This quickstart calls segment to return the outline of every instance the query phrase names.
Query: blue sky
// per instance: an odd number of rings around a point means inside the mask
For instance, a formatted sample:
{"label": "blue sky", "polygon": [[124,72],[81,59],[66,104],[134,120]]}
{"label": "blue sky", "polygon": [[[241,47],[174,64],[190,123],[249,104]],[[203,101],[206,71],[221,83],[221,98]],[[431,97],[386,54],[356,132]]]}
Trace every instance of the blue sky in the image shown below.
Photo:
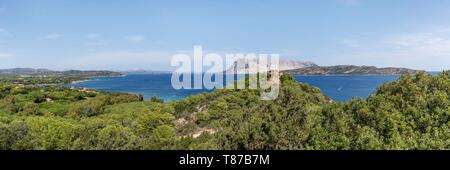
{"label": "blue sky", "polygon": [[194,45],[201,45],[205,51],[221,53],[251,52],[258,53],[279,53],[283,58],[312,61],[320,65],[329,65],[346,64],[405,67],[430,70],[450,69],[450,1],[444,0],[288,0],[281,1],[271,0],[195,0],[191,1],[179,0],[154,1],[146,0],[0,0],[0,68],[21,67],[47,68],[60,70],[71,69],[104,69],[121,70],[137,68],[159,70],[167,70],[171,69],[169,60],[173,54],[192,51]]}

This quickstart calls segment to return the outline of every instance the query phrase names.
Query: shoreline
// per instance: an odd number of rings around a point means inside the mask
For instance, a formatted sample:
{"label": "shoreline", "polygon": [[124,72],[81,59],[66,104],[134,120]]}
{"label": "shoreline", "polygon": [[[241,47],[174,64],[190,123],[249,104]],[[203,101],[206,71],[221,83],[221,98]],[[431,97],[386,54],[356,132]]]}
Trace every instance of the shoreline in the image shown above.
{"label": "shoreline", "polygon": [[123,75],[113,76],[98,76],[90,77],[86,77],[83,79],[79,80],[75,80],[68,83],[67,85],[74,84],[82,83],[84,82],[91,81],[95,78],[108,77],[124,77],[128,75],[126,74],[121,74]]}
{"label": "shoreline", "polygon": [[72,81],[68,84],[76,84],[89,81],[92,79],[87,79],[85,80],[78,80]]}
{"label": "shoreline", "polygon": [[315,76],[320,77],[318,76],[329,77],[333,76],[346,77],[368,77],[385,76],[401,76],[404,74],[357,74],[353,75],[339,74],[322,75],[312,75],[296,74],[291,74],[294,76],[302,76],[306,77],[311,76]]}
{"label": "shoreline", "polygon": [[[91,87],[87,87],[82,84],[76,84],[79,83],[88,81],[92,81],[95,77],[91,77],[90,79],[81,80],[77,81],[74,81],[66,86],[82,87],[102,92],[116,92],[132,94],[140,94],[144,96],[145,100],[149,100],[151,97],[151,95],[146,95],[146,92],[144,92],[137,90],[132,90],[128,89],[124,90],[115,90],[105,89],[99,90],[94,87],[94,89],[90,84]],[[367,79],[371,79],[371,77],[390,77],[395,78],[395,79],[399,77],[399,75],[292,75],[295,77],[307,77],[331,77],[335,76],[340,77],[350,77],[348,78],[354,77],[358,80],[358,77],[367,77]],[[179,100],[177,99],[172,99],[169,97],[162,97],[165,95],[159,94],[153,95],[152,93],[152,95],[164,100],[166,102],[174,100]],[[347,99],[340,100],[340,97],[336,98],[335,96],[327,94],[324,94],[328,97],[334,101],[332,102],[336,102],[338,101],[343,102]],[[317,86],[311,85],[321,90],[323,93],[324,89],[320,86]],[[116,79],[107,79],[104,81],[116,81]],[[308,81],[304,81],[298,80],[296,81],[303,83],[308,83]],[[170,84],[170,74],[164,74],[168,76],[169,76],[167,82],[168,80]],[[193,94],[186,96],[180,98],[185,98],[196,94]],[[199,93],[209,93],[209,91],[203,91]],[[149,74],[147,75],[151,77],[155,75],[156,74]],[[365,98],[364,97],[364,95],[359,95],[359,94],[355,96],[359,96]],[[120,76],[113,76],[116,77],[124,77],[124,75]],[[101,80],[99,83],[103,83]],[[106,76],[109,77],[111,76]],[[386,78],[389,79],[391,78]],[[150,83],[152,82],[147,82]]]}
{"label": "shoreline", "polygon": [[[360,76],[364,76],[368,77],[375,76],[397,76],[410,75],[408,74],[330,74],[320,75],[304,74],[296,74],[288,73],[294,76],[324,76],[324,77],[329,76],[343,76],[341,77],[350,76],[356,76],[354,77]],[[439,74],[441,72],[425,72],[425,73],[433,75]]]}

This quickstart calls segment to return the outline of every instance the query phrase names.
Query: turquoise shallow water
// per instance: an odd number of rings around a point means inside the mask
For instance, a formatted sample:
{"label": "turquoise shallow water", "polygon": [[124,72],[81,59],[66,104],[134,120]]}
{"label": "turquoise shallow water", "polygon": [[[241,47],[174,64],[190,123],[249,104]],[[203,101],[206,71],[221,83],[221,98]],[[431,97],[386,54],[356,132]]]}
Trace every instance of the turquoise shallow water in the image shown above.
{"label": "turquoise shallow water", "polygon": [[[101,91],[123,92],[143,94],[146,99],[156,96],[167,101],[179,99],[198,93],[210,92],[210,90],[203,89],[201,90],[176,90],[172,88],[171,81],[171,74],[134,74],[121,77],[100,77],[92,79],[93,80],[72,84],[69,86],[84,87]],[[360,97],[364,98],[376,90],[376,88],[384,83],[398,79],[400,76],[295,76],[296,80],[307,83],[313,86],[320,88],[323,93],[328,96],[337,101],[347,101],[354,97]]]}

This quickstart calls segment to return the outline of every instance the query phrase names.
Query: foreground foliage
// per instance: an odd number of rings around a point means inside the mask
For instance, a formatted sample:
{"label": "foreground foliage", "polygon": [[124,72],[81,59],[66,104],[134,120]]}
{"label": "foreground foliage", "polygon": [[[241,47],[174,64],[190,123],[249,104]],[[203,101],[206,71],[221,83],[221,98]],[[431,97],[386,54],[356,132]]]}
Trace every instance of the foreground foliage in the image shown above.
{"label": "foreground foliage", "polygon": [[450,77],[448,73],[442,73],[436,76],[420,73],[414,76],[404,76],[395,82],[383,84],[376,92],[366,99],[356,98],[346,103],[334,102],[322,94],[319,89],[297,82],[289,75],[283,75],[279,98],[272,101],[262,101],[259,97],[260,90],[217,90],[211,93],[195,95],[178,101],[163,103],[155,97],[150,101],[143,101],[142,96],[118,93],[81,92],[58,86],[32,87],[19,87],[6,83],[0,84],[0,149],[308,149],[312,150],[333,149],[450,149]]}

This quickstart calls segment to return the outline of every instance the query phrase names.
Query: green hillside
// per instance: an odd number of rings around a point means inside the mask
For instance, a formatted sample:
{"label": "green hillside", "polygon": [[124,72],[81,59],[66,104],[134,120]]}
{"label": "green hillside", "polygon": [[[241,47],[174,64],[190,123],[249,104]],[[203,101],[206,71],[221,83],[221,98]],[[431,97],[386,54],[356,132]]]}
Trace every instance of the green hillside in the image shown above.
{"label": "green hillside", "polygon": [[450,77],[448,73],[433,76],[423,73],[412,76],[404,75],[401,79],[391,83],[386,83],[367,99],[354,99],[346,103],[335,102],[322,94],[319,89],[298,82],[289,75],[282,75],[280,94],[275,101],[260,101],[259,90],[217,90],[211,93],[195,95],[181,100],[162,104],[156,97],[151,101],[143,101],[143,96],[119,93],[103,93],[57,86],[20,86],[6,82],[0,84],[0,149],[149,149],[244,149],[248,150],[285,149],[327,150],[342,149],[450,149]]}

